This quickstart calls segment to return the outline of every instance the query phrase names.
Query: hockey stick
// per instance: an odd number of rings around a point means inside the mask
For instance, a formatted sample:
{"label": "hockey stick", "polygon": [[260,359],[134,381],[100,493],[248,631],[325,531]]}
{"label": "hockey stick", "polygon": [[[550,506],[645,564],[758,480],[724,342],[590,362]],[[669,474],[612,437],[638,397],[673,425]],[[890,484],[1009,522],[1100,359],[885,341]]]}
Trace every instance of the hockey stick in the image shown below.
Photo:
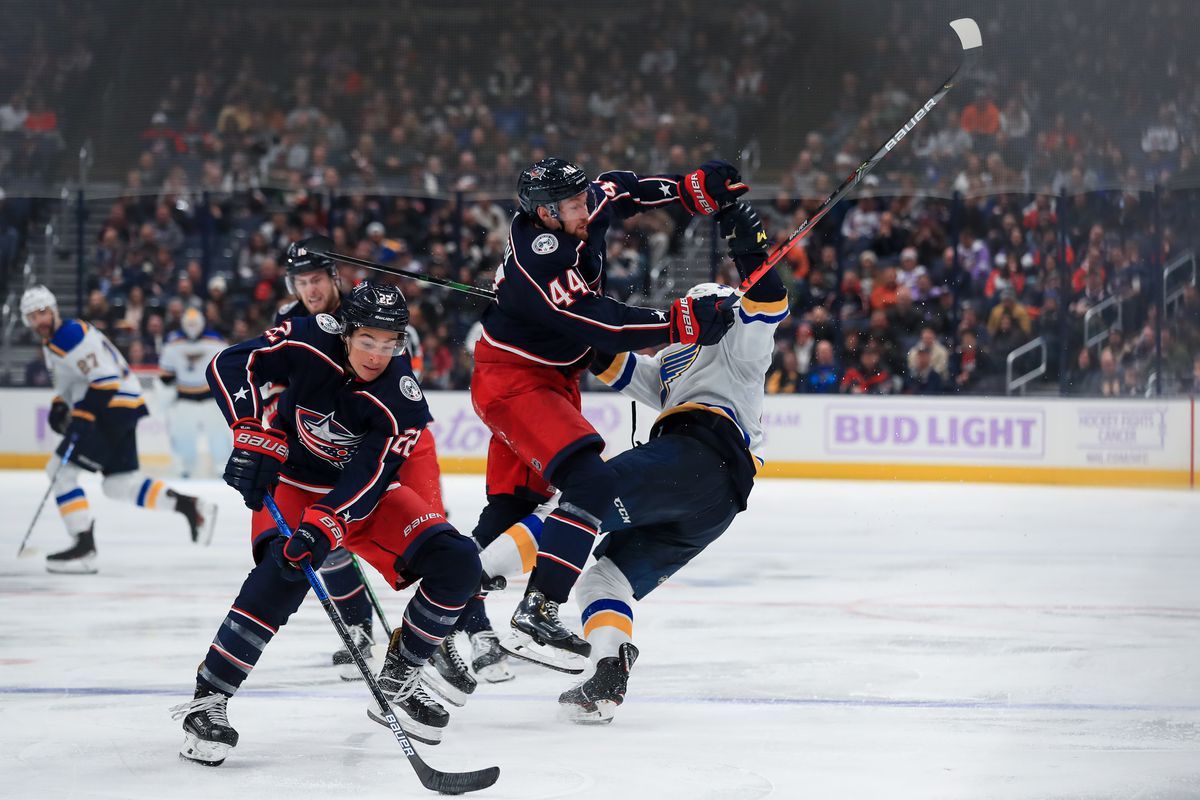
{"label": "hockey stick", "polygon": [[[394,737],[404,751],[423,786],[438,793],[455,795],[487,788],[493,785],[499,777],[499,767],[491,767],[473,772],[455,773],[442,772],[429,767],[419,755],[399,724],[393,711],[345,626],[312,566],[306,561],[301,565],[310,584],[358,668]],[[292,532],[271,495],[265,495],[264,504],[273,518],[281,534],[287,538],[291,538]]]}
{"label": "hockey stick", "polygon": [[335,253],[333,241],[327,237],[315,236],[302,242],[302,250],[349,264],[362,267],[397,276],[445,287],[486,299],[495,299],[495,292],[466,284],[385,265],[370,261]]}
{"label": "hockey stick", "polygon": [[365,588],[372,606],[382,625],[385,631],[386,637],[390,638],[392,629],[388,622],[379,599],[372,587],[365,573],[357,556],[352,554],[351,559],[354,568]]}
{"label": "hockey stick", "polygon": [[949,23],[959,38],[964,52],[962,61],[943,85],[893,136],[866,161],[861,164],[832,194],[825,199],[811,217],[806,220],[744,280],[735,292],[739,298],[743,296],[792,249],[797,242],[809,233],[814,225],[835,205],[860,183],[865,177],[933,108],[954,85],[960,72],[969,71],[982,44],[981,35],[977,24],[972,18],[960,18]]}
{"label": "hockey stick", "polygon": [[[55,483],[61,471],[72,456],[77,441],[72,440],[64,452],[63,456],[50,481],[50,485],[43,496],[31,521],[18,549],[17,557],[21,557],[26,551],[26,545],[49,497],[53,491]],[[28,554],[33,555],[34,551],[30,550]]]}

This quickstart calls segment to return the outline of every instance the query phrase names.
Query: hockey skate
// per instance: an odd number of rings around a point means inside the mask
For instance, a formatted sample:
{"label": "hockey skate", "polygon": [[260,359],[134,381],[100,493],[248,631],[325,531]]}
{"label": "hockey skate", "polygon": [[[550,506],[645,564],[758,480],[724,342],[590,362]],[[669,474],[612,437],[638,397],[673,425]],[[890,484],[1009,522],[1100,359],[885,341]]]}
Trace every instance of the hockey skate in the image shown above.
{"label": "hockey skate", "polygon": [[[379,687],[395,711],[398,723],[410,738],[431,745],[440,743],[443,731],[449,722],[449,715],[441,705],[429,697],[421,683],[422,667],[406,660],[399,653],[400,628],[396,628],[382,670],[378,678]],[[386,727],[392,727],[376,708],[368,708],[368,718]]]}
{"label": "hockey skate", "polygon": [[490,683],[500,683],[514,679],[515,675],[510,668],[508,655],[500,648],[497,633],[490,629],[471,634],[470,639],[472,650],[472,668],[476,677]]}
{"label": "hockey skate", "polygon": [[594,675],[579,685],[561,694],[559,698],[561,717],[579,724],[606,724],[612,721],[615,710],[624,700],[629,673],[638,656],[638,649],[630,643],[622,643],[617,656],[603,658],[598,661]]}
{"label": "hockey skate", "polygon": [[424,667],[423,681],[439,695],[453,705],[460,707],[464,706],[468,698],[476,690],[477,682],[463,656],[456,634],[453,633],[444,640]]}
{"label": "hockey skate", "polygon": [[591,648],[589,644],[562,625],[558,616],[558,603],[546,599],[541,592],[531,591],[522,599],[511,620],[512,631],[499,642],[501,649],[513,656],[568,674],[580,674],[586,669]]}
{"label": "hockey skate", "polygon": [[[347,626],[351,639],[363,657],[369,670],[374,670],[372,624],[369,620],[360,624]],[[332,654],[332,663],[337,669],[342,680],[349,681],[356,681],[364,679],[349,651],[344,648]]]}
{"label": "hockey skate", "polygon": [[183,718],[184,743],[180,750],[180,757],[208,766],[220,766],[228,754],[238,744],[239,734],[230,726],[227,715],[228,696],[197,687],[193,700],[170,708],[173,720]]}
{"label": "hockey skate", "polygon": [[183,515],[189,524],[191,538],[194,544],[206,546],[210,544],[214,533],[217,511],[217,505],[196,497],[182,494],[167,488],[167,494],[176,500],[176,511]]}
{"label": "hockey skate", "polygon": [[96,550],[94,541],[93,528],[89,528],[76,536],[74,545],[66,550],[51,554],[46,557],[46,568],[48,572],[67,574],[95,574],[98,570],[96,563]]}

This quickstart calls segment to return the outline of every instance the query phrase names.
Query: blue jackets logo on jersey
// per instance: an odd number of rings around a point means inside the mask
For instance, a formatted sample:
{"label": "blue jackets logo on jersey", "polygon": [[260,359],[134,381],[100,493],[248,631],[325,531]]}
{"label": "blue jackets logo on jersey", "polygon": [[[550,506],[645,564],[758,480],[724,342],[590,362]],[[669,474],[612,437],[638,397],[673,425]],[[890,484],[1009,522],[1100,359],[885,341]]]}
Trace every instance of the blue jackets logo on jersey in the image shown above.
{"label": "blue jackets logo on jersey", "polygon": [[297,405],[296,410],[296,429],[298,437],[307,450],[341,469],[350,461],[363,437],[352,433],[334,419],[332,412],[324,415]]}
{"label": "blue jackets logo on jersey", "polygon": [[539,255],[546,255],[555,251],[558,247],[558,242],[557,237],[547,232],[536,237],[532,243],[531,249]]}

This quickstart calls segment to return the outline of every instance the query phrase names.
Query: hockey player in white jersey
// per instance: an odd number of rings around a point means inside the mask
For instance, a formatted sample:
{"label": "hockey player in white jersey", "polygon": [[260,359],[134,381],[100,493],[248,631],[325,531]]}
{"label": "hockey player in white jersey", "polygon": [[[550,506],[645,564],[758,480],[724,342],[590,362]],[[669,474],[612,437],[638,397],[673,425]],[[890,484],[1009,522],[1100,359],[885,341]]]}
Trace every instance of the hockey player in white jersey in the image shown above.
{"label": "hockey player in white jersey", "polygon": [[[564,716],[579,723],[608,723],[625,696],[628,674],[639,652],[632,642],[634,606],[722,534],[745,505],[762,458],[758,455],[763,439],[761,424],[765,377],[772,357],[776,327],[788,314],[787,291],[778,274],[772,270],[740,300],[732,329],[714,346],[672,344],[652,357],[633,353],[595,354],[590,369],[605,383],[640,402],[661,410],[646,443],[616,456],[609,462],[619,474],[619,493],[600,526],[605,535],[593,552],[597,560],[580,578],[574,590],[595,671],[590,678],[559,696]],[[740,273],[748,276],[765,258],[767,237],[755,210],[743,201],[719,213],[718,222]],[[542,520],[534,514],[509,529],[481,554],[485,576],[510,575],[531,568]],[[733,288],[710,283],[693,287],[688,296],[731,295]]]}
{"label": "hockey player in white jersey", "polygon": [[232,437],[224,419],[215,405],[205,375],[209,362],[228,345],[219,334],[207,327],[203,314],[197,308],[189,308],[182,317],[181,330],[172,332],[167,338],[160,361],[160,379],[166,386],[174,388],[176,396],[170,406],[167,423],[172,449],[179,462],[181,477],[195,477],[198,455],[197,444],[202,435],[207,439],[211,466],[219,471],[227,461],[232,448]]}
{"label": "hockey player in white jersey", "polygon": [[[21,300],[21,317],[43,342],[43,354],[56,391],[49,417],[50,428],[64,436],[47,467],[62,519],[74,543],[69,549],[47,556],[46,565],[49,572],[90,573],[97,572],[93,520],[85,492],[79,485],[79,473],[84,470],[103,474],[102,491],[111,498],[151,509],[176,511],[186,518],[193,542],[207,545],[211,539],[216,513],[216,505],[176,491],[140,471],[136,441],[136,425],[147,413],[140,386],[121,354],[100,331],[80,320],[61,320],[54,295],[40,284],[25,291]],[[69,448],[69,460],[59,468]]]}

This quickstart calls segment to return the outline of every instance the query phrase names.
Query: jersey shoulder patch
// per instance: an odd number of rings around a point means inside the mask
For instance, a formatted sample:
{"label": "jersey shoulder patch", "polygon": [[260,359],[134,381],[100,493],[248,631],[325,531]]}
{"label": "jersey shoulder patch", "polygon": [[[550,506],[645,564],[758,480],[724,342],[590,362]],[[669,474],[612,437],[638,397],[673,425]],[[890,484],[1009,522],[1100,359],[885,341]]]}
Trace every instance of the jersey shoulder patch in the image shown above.
{"label": "jersey shoulder patch", "polygon": [[82,342],[87,331],[87,325],[79,320],[69,319],[64,321],[57,331],[52,336],[50,344],[64,353],[71,351]]}
{"label": "jersey shoulder patch", "polygon": [[326,333],[335,334],[342,334],[344,331],[344,327],[333,315],[322,313],[315,316],[316,322],[319,328]]}
{"label": "jersey shoulder patch", "polygon": [[559,246],[559,242],[557,237],[550,233],[542,233],[534,238],[531,244],[531,248],[535,254],[544,256],[554,252]]}
{"label": "jersey shoulder patch", "polygon": [[421,400],[423,396],[422,392],[416,380],[412,376],[405,375],[400,379],[399,386],[400,390],[404,397],[412,401],[416,402]]}

